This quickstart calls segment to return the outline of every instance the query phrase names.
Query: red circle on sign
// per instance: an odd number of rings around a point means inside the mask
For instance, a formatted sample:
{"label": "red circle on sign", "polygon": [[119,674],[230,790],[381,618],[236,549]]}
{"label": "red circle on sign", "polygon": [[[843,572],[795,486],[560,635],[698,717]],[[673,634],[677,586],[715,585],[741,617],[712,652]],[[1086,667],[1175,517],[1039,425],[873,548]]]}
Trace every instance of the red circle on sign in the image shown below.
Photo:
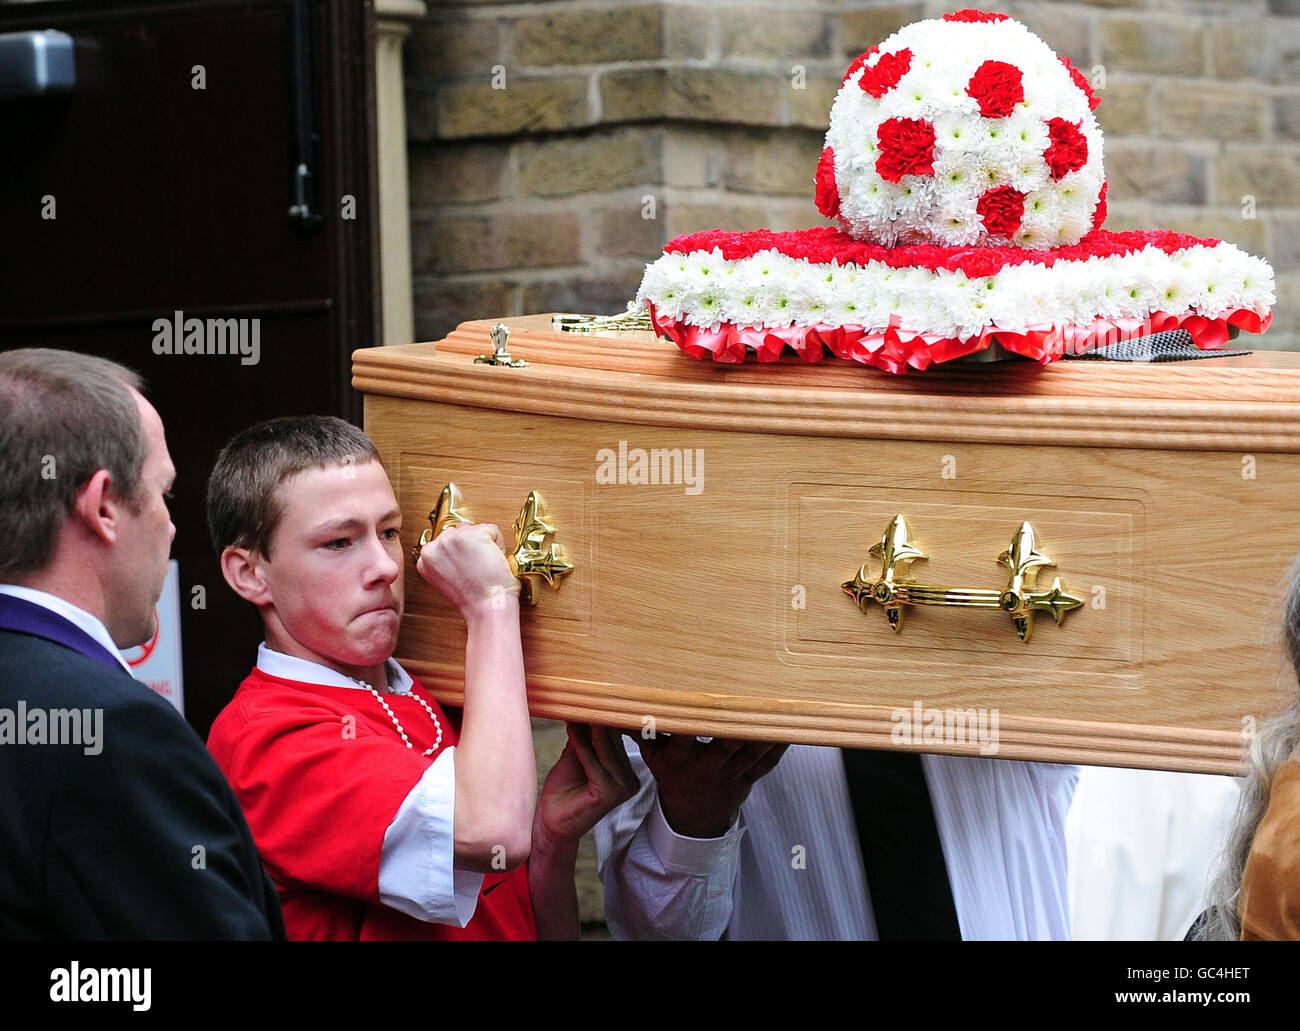
{"label": "red circle on sign", "polygon": [[141,665],[148,659],[155,649],[160,635],[160,621],[156,620],[155,632],[152,638],[146,643],[140,646],[142,649],[142,654],[137,658],[128,658],[127,662],[129,666],[134,667]]}

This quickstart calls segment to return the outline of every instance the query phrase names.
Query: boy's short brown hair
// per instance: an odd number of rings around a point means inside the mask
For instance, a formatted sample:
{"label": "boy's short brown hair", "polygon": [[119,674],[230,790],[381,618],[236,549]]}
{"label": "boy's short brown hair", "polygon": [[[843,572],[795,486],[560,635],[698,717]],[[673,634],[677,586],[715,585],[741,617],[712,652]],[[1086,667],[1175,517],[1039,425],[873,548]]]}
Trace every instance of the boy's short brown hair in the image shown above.
{"label": "boy's short brown hair", "polygon": [[291,477],[306,470],[338,464],[355,464],[381,459],[375,445],[364,432],[344,420],[329,416],[292,416],[263,421],[240,432],[222,449],[209,479],[206,500],[207,518],[212,543],[218,555],[231,546],[250,550],[269,558],[272,538],[284,511],[280,488]]}

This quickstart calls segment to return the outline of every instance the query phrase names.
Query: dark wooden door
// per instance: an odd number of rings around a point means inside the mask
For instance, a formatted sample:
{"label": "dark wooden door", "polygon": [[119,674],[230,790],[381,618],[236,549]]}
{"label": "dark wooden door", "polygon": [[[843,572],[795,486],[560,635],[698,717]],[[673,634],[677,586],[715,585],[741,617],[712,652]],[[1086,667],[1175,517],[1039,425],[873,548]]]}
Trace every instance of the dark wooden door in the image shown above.
{"label": "dark wooden door", "polygon": [[[377,342],[377,232],[374,197],[373,67],[369,4],[345,1],[68,3],[0,4],[0,32],[57,29],[74,38],[78,84],[68,96],[0,100],[0,263],[0,347],[47,346],[97,353],[139,370],[162,417],[179,474],[173,507],[181,588],[186,715],[202,735],[253,664],[261,624],[255,612],[226,588],[206,536],[203,505],[204,484],[218,450],[237,430],[267,416],[313,412],[337,414],[360,422],[360,400],[350,387],[350,353]],[[260,319],[259,354],[156,354],[154,322],[180,311],[185,317]],[[205,587],[206,609],[192,607],[198,585]],[[303,196],[310,207],[306,218],[290,212]]]}

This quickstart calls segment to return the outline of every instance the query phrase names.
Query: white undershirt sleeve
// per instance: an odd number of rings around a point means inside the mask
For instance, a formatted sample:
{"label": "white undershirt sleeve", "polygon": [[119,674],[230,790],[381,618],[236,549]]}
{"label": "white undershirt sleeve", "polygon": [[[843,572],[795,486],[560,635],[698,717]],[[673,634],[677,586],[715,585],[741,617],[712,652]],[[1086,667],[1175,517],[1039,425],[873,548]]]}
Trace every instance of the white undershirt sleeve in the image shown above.
{"label": "white undershirt sleeve", "polygon": [[386,832],[382,848],[378,882],[380,898],[384,904],[422,921],[464,927],[474,915],[484,874],[454,868],[455,747],[443,749],[403,801]]}
{"label": "white undershirt sleeve", "polygon": [[725,931],[732,916],[733,890],[739,867],[739,847],[744,831],[737,820],[722,837],[709,839],[688,838],[674,832],[663,817],[654,780],[634,744],[627,746],[630,761],[641,780],[640,793],[605,817],[595,828],[598,863],[605,893],[606,920],[614,937],[621,940],[718,940]]}

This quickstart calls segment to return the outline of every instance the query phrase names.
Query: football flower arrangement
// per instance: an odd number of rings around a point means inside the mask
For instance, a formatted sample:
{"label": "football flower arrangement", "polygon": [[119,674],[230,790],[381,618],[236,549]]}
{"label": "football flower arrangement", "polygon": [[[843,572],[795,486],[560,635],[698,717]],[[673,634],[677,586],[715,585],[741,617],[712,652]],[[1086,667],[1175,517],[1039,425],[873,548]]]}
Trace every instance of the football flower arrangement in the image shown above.
{"label": "football flower arrangement", "polygon": [[1093,113],[1099,102],[1083,76],[1022,25],[1002,16],[978,21],[953,21],[949,19],[912,24],[852,62],[831,111],[830,126],[816,177],[818,208],[853,237],[886,245],[927,243],[962,247],[997,244],[1039,248],[1074,244],[1105,218],[1102,136]]}
{"label": "football flower arrangement", "polygon": [[994,344],[1044,363],[1106,342],[1181,327],[1204,349],[1222,346],[1232,326],[1259,333],[1267,328],[1274,299],[1270,266],[1227,243],[1163,231],[1107,232],[1103,137],[1093,114],[1100,102],[1084,76],[1021,24],[1001,14],[964,11],[907,26],[851,63],[835,100],[814,183],[817,208],[838,225],[790,233],[713,231],[675,239],[648,268],[638,294],[657,330],[693,356],[725,361],[774,360],[788,347],[807,360],[819,360],[824,350],[898,373],[967,355]]}

